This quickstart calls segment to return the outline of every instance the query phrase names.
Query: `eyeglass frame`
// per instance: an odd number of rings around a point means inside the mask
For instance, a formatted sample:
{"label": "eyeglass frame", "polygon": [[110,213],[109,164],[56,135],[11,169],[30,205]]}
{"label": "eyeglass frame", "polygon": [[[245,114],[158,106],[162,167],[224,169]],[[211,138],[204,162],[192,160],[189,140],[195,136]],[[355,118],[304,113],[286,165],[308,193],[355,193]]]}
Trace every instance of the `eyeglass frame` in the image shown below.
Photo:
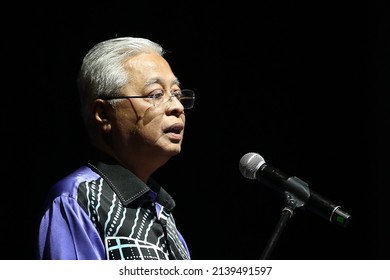
{"label": "eyeglass frame", "polygon": [[[193,90],[187,89],[183,89],[179,91],[181,92],[179,93],[171,93],[168,100],[163,103],[170,101],[174,96],[183,106],[187,111],[188,109],[192,109],[194,105],[195,96],[195,92]],[[155,107],[160,106],[158,105],[156,106],[155,103],[156,97],[153,95],[144,96],[140,95],[134,95],[130,96],[124,96],[104,97],[99,97],[96,99],[109,100],[113,100],[133,98],[152,98],[153,100],[153,106]],[[182,98],[186,99],[190,99],[192,100],[191,107],[185,106],[184,105],[181,101]],[[182,94],[183,91],[190,92],[192,93],[192,96],[187,96],[179,98],[178,97],[177,95]]]}

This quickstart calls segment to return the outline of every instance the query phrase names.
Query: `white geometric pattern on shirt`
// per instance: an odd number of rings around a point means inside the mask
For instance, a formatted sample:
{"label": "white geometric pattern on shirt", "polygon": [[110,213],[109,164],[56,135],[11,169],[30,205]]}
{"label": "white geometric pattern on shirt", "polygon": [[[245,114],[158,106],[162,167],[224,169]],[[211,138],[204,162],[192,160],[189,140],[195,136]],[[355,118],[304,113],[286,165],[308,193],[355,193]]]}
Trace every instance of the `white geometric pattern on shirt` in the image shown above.
{"label": "white geometric pattern on shirt", "polygon": [[153,244],[148,242],[144,242],[137,239],[132,238],[120,237],[106,237],[105,241],[107,250],[107,259],[112,260],[168,260],[168,254],[164,253],[161,249]]}
{"label": "white geometric pattern on shirt", "polygon": [[98,178],[97,180],[85,183],[79,189],[78,202],[86,206],[88,214],[96,227],[100,232],[105,244],[108,259],[166,259],[168,254],[166,242],[162,228],[164,223],[167,230],[168,243],[170,244],[171,254],[176,259],[190,259],[187,251],[180,239],[171,213],[162,207],[159,217],[160,221],[156,223],[156,205],[147,200],[136,208],[130,207],[124,207],[113,190],[105,184],[103,178]]}

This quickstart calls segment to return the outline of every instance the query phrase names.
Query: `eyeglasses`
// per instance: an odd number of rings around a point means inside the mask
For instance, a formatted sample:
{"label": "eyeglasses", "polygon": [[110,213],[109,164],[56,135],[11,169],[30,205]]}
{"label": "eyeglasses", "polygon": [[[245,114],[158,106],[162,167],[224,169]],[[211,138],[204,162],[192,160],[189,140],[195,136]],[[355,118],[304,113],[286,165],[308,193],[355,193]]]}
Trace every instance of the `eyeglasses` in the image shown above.
{"label": "eyeglasses", "polygon": [[128,96],[106,97],[99,97],[99,99],[108,100],[120,99],[137,98],[142,98],[148,101],[152,101],[153,106],[156,107],[166,102],[171,101],[173,97],[174,97],[180,101],[184,108],[185,109],[189,109],[193,108],[195,99],[195,94],[193,90],[187,89],[182,89],[184,90],[179,90],[171,92],[170,93],[168,100],[164,101],[165,92],[162,90],[157,90],[147,96],[143,96],[139,95],[135,96]]}

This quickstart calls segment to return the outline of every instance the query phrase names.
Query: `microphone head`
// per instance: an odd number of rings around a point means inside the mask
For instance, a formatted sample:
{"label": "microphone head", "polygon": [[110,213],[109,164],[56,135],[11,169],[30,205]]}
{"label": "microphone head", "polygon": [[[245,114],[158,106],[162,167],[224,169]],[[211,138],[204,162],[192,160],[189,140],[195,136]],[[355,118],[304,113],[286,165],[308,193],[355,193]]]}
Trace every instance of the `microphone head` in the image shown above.
{"label": "microphone head", "polygon": [[265,162],[265,161],[262,156],[256,153],[251,152],[246,154],[240,159],[239,165],[239,169],[241,173],[245,178],[252,179],[256,179],[256,173],[259,169]]}

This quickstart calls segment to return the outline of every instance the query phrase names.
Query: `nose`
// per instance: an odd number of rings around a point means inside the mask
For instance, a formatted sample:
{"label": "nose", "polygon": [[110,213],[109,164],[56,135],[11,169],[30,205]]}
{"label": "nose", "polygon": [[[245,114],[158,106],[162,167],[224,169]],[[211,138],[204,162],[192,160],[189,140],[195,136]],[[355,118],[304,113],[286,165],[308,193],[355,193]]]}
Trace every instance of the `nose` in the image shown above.
{"label": "nose", "polygon": [[184,107],[180,100],[173,94],[171,94],[167,102],[165,102],[165,104],[167,112],[172,115],[173,114],[177,116],[180,116],[184,111]]}

